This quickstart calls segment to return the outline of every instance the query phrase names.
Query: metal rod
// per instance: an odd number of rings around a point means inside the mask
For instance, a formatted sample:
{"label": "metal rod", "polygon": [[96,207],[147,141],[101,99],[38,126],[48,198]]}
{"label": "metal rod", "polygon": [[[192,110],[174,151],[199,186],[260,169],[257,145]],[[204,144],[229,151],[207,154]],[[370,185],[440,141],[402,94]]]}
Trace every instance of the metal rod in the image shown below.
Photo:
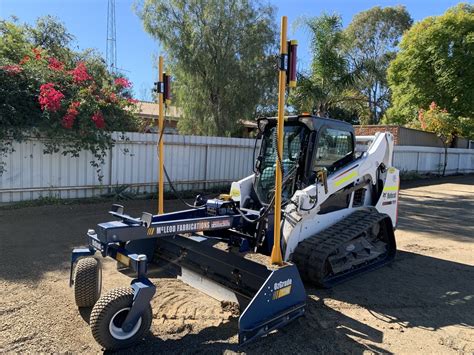
{"label": "metal rod", "polygon": [[[275,196],[274,219],[274,242],[271,255],[271,263],[274,265],[282,265],[283,263],[280,242],[281,229],[280,225],[281,221],[281,210],[282,178],[282,168],[280,164],[280,158],[283,154],[284,115],[285,103],[286,75],[284,68],[280,68],[279,73],[279,84],[278,107],[277,136],[277,153],[275,176]],[[282,15],[281,22],[280,49],[280,55],[283,56],[287,54],[287,41],[286,37],[287,29],[287,17]]]}
{"label": "metal rod", "polygon": [[[158,139],[159,144],[158,148],[159,154],[158,153],[159,159],[159,169],[158,173],[159,177],[158,188],[158,214],[164,214],[164,200],[163,202],[164,194],[164,171],[163,167],[164,163],[164,148],[163,143],[164,136],[162,133],[164,129],[163,98],[164,94],[160,88],[158,95],[159,112],[159,116]],[[159,85],[162,85],[163,81],[163,57],[159,55]]]}

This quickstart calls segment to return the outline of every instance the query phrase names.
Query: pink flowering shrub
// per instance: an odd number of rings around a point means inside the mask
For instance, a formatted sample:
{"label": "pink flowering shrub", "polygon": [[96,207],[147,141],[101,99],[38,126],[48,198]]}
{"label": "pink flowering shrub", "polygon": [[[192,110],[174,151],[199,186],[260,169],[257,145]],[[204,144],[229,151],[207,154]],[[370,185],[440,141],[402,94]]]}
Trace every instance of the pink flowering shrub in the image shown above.
{"label": "pink flowering shrub", "polygon": [[91,80],[92,78],[89,74],[85,65],[83,62],[79,62],[76,67],[72,70],[71,69],[70,73],[72,76],[75,83],[81,83],[88,80]]}
{"label": "pink flowering shrub", "polygon": [[[92,52],[74,52],[66,42],[45,42],[47,47],[38,46],[30,34],[32,28],[6,21],[0,21],[0,84],[2,91],[0,97],[0,159],[5,150],[2,146],[3,142],[19,141],[31,136],[46,138],[46,152],[56,152],[60,150],[63,154],[75,156],[84,149],[89,150],[95,158],[92,164],[99,171],[105,153],[114,143],[111,132],[116,131],[134,131],[138,127],[135,114],[136,106],[131,96],[132,84],[125,78],[115,76],[107,71],[102,59]],[[2,171],[2,164],[0,160],[0,176]],[[43,30],[40,35],[48,36]],[[67,34],[62,38],[68,38]]]}
{"label": "pink flowering shrub", "polygon": [[105,123],[103,114],[99,111],[98,111],[94,113],[91,118],[95,125],[98,129],[102,129],[105,128]]}
{"label": "pink flowering shrub", "polygon": [[65,115],[62,119],[61,123],[63,127],[67,129],[71,129],[74,123],[74,121],[79,112],[78,111],[79,105],[80,107],[80,102],[75,101],[70,104]]}
{"label": "pink flowering shrub", "polygon": [[48,83],[47,84],[43,84],[40,88],[39,100],[42,111],[47,110],[51,112],[57,112],[61,107],[61,103],[64,97],[64,94],[58,90],[55,89],[53,83]]}
{"label": "pink flowering shrub", "polygon": [[60,61],[57,59],[53,57],[49,57],[51,58],[48,58],[48,68],[54,71],[63,71],[64,67],[64,64]]}
{"label": "pink flowering shrub", "polygon": [[115,79],[114,82],[115,85],[120,88],[129,88],[131,87],[131,83],[125,78],[121,77],[119,77]]}
{"label": "pink flowering shrub", "polygon": [[13,75],[21,73],[23,70],[23,69],[20,65],[16,65],[16,64],[14,65],[10,65],[0,66],[0,70],[2,70],[6,72],[8,74]]}

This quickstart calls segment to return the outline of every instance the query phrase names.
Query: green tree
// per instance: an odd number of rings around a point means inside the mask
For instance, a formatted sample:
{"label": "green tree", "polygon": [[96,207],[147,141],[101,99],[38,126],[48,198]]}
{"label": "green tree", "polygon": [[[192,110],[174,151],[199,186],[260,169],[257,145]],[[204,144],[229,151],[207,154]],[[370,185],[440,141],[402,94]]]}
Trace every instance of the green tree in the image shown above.
{"label": "green tree", "polygon": [[179,106],[183,108],[183,115],[178,127],[182,133],[218,135],[232,135],[240,130],[239,120],[251,117],[257,112],[265,110],[269,95],[273,95],[277,76],[275,66],[276,38],[273,7],[256,3],[249,0],[144,0],[137,10],[144,23],[146,31],[159,40],[168,57],[172,72],[176,79],[175,92]]}
{"label": "green tree", "polygon": [[353,94],[348,96],[353,97],[352,104],[359,112],[361,122],[368,124],[377,124],[390,104],[390,92],[387,82],[386,73],[390,62],[395,58],[398,43],[403,34],[412,24],[412,19],[404,6],[384,7],[377,6],[356,14],[348,27],[344,30],[346,47],[346,55],[350,70],[357,73],[352,90]]}
{"label": "green tree", "polygon": [[444,148],[444,160],[442,176],[444,176],[446,171],[448,154],[448,148],[453,142],[455,138],[461,135],[468,137],[472,136],[474,132],[474,123],[472,119],[453,116],[445,109],[440,108],[435,102],[432,102],[427,110],[421,109],[419,110],[417,120],[412,121],[410,124],[411,127],[424,130],[435,133],[442,143]]}
{"label": "green tree", "polygon": [[313,112],[321,116],[330,116],[333,111],[341,111],[345,101],[348,99],[345,95],[345,91],[352,85],[354,74],[349,72],[348,63],[343,51],[345,44],[345,39],[342,27],[342,21],[340,15],[332,15],[324,14],[320,16],[303,20],[302,25],[309,29],[311,37],[311,47],[313,56],[310,71],[299,73],[298,78],[298,86],[290,94],[289,102],[298,112]]}
{"label": "green tree", "polygon": [[392,94],[392,106],[387,112],[387,121],[400,124],[406,124],[416,120],[416,116],[419,108],[427,107],[433,101],[445,109],[454,117],[466,117],[474,120],[474,5],[466,4],[460,4],[446,11],[442,16],[429,17],[415,24],[403,37],[400,44],[400,50],[388,70],[388,79]]}

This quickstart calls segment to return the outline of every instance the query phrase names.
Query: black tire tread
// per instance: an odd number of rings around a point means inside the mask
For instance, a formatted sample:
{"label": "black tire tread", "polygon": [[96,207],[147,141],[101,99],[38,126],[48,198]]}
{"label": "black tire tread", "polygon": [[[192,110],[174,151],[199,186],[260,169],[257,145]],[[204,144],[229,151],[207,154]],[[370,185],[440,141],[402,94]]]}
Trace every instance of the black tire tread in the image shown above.
{"label": "black tire tread", "polygon": [[[345,218],[324,230],[310,237],[299,243],[293,254],[292,259],[297,266],[301,276],[304,280],[322,287],[330,287],[335,283],[325,277],[325,263],[330,254],[340,245],[350,241],[375,224],[390,218],[385,214],[380,213],[374,208],[365,208],[356,211]],[[391,248],[387,260],[391,259],[395,247],[395,243],[389,238],[390,243],[389,248]],[[338,281],[339,282],[358,273],[357,269],[345,276]]]}
{"label": "black tire tread", "polygon": [[76,305],[80,308],[93,307],[100,296],[100,284],[99,286],[100,279],[99,275],[100,271],[100,262],[96,259],[92,257],[79,259],[76,265],[74,275],[74,294]]}
{"label": "black tire tread", "polygon": [[125,340],[119,340],[112,337],[109,332],[109,320],[118,309],[132,305],[134,293],[130,287],[122,287],[113,289],[101,297],[96,303],[90,315],[90,324],[93,337],[97,342],[107,350],[116,350],[128,347],[132,345],[139,340],[143,338],[150,329],[152,321],[152,310],[150,304],[142,317],[142,323],[140,328],[134,336]]}

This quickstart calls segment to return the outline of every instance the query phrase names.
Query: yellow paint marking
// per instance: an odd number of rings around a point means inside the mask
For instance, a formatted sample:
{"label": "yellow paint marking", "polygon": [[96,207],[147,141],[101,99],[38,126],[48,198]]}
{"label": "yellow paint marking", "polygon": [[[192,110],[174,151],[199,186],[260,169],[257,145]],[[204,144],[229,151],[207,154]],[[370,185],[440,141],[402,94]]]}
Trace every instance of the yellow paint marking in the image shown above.
{"label": "yellow paint marking", "polygon": [[354,171],[352,172],[346,176],[344,176],[338,180],[334,182],[334,184],[337,188],[338,187],[344,183],[351,180],[352,179],[357,177],[357,171]]}
{"label": "yellow paint marking", "polygon": [[116,260],[125,265],[128,266],[130,265],[130,260],[127,256],[122,254],[118,252],[117,252],[116,256]]}
{"label": "yellow paint marking", "polygon": [[233,197],[240,197],[240,190],[235,188],[233,189],[231,189],[230,195]]}
{"label": "yellow paint marking", "polygon": [[273,294],[273,300],[275,300],[288,295],[291,293],[291,285],[290,285],[288,286],[287,286],[275,291]]}

